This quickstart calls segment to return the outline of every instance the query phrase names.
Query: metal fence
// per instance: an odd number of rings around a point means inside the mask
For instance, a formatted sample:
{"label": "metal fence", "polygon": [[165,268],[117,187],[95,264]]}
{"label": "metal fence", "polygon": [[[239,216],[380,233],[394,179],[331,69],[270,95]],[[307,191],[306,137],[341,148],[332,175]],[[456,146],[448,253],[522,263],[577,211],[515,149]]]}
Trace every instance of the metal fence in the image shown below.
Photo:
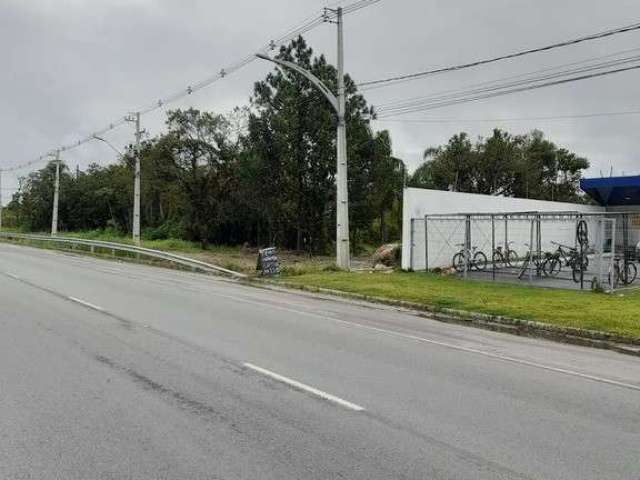
{"label": "metal fence", "polygon": [[556,288],[581,289],[597,289],[612,291],[640,286],[638,275],[640,257],[640,212],[629,212],[593,214],[573,212],[515,212],[511,213],[429,215],[411,221],[411,268],[416,271],[423,270],[444,272],[470,279],[481,279]]}
{"label": "metal fence", "polygon": [[109,253],[113,256],[136,258],[144,257],[151,260],[164,262],[194,271],[222,275],[240,279],[248,277],[246,275],[222,267],[172,253],[135,246],[111,242],[64,237],[14,233],[10,232],[0,232],[0,240],[4,239],[14,242],[25,242],[35,246],[46,245],[56,248],[70,249],[76,251],[86,251],[92,254]]}

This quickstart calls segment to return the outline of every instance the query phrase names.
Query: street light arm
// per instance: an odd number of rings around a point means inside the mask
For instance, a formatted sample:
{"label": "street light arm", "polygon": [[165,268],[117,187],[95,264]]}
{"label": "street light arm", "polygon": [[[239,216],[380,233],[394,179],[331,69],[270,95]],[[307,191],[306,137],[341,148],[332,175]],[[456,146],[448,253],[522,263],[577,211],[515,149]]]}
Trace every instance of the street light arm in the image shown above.
{"label": "street light arm", "polygon": [[96,135],[91,136],[96,140],[100,141],[106,144],[107,145],[121,157],[124,158],[124,154],[121,152],[114,146],[108,141],[104,138],[100,137]]}
{"label": "street light arm", "polygon": [[339,110],[338,99],[324,83],[309,71],[292,62],[287,61],[274,58],[268,56],[260,53],[258,53],[255,57],[272,62],[296,72],[308,79],[327,99],[335,111],[335,112],[339,114]]}

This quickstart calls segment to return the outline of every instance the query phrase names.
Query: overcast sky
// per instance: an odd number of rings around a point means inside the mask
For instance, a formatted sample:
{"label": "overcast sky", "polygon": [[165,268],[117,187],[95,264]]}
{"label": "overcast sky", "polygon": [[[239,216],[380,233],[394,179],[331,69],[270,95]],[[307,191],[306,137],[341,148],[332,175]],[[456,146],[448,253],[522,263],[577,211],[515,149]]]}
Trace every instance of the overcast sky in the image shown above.
{"label": "overcast sky", "polygon": [[[211,75],[291,28],[333,0],[67,0],[0,0],[0,43],[3,73],[0,77],[0,130],[2,137],[0,168],[28,161],[65,142],[73,142],[129,112]],[[639,0],[385,0],[345,18],[346,69],[357,82],[469,61],[542,45],[640,21]],[[496,125],[516,134],[540,128],[552,141],[590,159],[592,176],[613,168],[616,174],[640,172],[639,139],[640,115],[548,120],[520,120],[526,118],[640,110],[640,70],[608,77],[475,102],[376,122],[374,128],[391,130],[395,154],[404,159],[412,169],[419,165],[424,148],[444,143],[453,134],[464,130],[473,137],[489,135]],[[640,31],[559,50],[365,92],[371,104],[429,95],[455,88],[640,47]],[[271,67],[265,62],[258,61],[173,106],[216,110],[223,113],[247,102],[254,81],[264,76]],[[115,153],[98,142],[65,154],[64,160],[71,166],[115,162]],[[314,50],[335,61],[335,27],[325,23],[306,36]],[[153,135],[162,130],[164,109],[143,117],[143,126]],[[107,136],[119,148],[132,140],[131,126],[125,125]],[[3,183],[5,203],[17,185],[14,174],[4,173]],[[415,119],[447,120],[443,122],[414,123]]]}

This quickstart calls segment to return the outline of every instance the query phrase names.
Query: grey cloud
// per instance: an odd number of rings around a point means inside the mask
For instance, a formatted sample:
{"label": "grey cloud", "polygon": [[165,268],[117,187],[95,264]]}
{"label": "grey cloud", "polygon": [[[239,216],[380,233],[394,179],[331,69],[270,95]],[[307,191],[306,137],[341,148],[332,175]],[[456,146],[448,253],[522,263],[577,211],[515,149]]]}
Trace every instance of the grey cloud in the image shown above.
{"label": "grey cloud", "polygon": [[[252,51],[329,2],[308,0],[234,1],[180,0],[0,0],[0,35],[4,74],[0,78],[0,127],[4,137],[0,167],[30,159],[63,142],[73,140],[135,108],[207,76]],[[579,0],[551,1],[507,0],[465,1],[385,0],[346,19],[346,69],[358,81],[468,61],[561,40],[637,21],[640,17],[640,3],[634,0]],[[631,73],[415,114],[407,118],[456,119],[509,118],[561,115],[639,109],[640,73]],[[640,171],[636,150],[640,116],[589,119],[502,122],[496,125],[519,134],[539,127],[554,141],[591,159],[593,175],[613,165],[616,172]],[[444,75],[366,92],[371,104],[423,95],[640,46],[640,32],[485,67]],[[391,129],[396,152],[415,168],[425,147],[445,142],[453,133],[463,130],[474,136],[490,134],[493,124],[480,122],[414,124],[398,122],[378,123],[375,127]],[[180,104],[225,111],[248,100],[253,82],[271,68],[258,62]],[[89,145],[65,156],[70,165],[114,161],[111,152],[101,145]],[[325,24],[307,36],[317,53],[325,53],[332,62],[335,58],[334,30]],[[144,118],[145,127],[153,134],[163,127],[162,111]],[[125,126],[109,137],[120,146],[131,140],[131,129]],[[5,176],[5,186],[15,186],[15,178]]]}

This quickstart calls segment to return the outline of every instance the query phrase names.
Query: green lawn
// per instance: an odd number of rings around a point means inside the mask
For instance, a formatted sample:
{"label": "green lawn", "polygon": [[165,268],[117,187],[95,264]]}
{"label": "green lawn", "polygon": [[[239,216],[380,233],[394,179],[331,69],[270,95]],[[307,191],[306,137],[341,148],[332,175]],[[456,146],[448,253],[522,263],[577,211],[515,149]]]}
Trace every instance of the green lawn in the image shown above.
{"label": "green lawn", "polygon": [[290,284],[325,288],[377,297],[413,302],[433,307],[448,308],[542,322],[559,326],[603,331],[627,337],[640,338],[640,291],[615,295],[524,287],[484,282],[468,281],[432,274],[418,273],[362,273],[322,272],[281,279]]}

